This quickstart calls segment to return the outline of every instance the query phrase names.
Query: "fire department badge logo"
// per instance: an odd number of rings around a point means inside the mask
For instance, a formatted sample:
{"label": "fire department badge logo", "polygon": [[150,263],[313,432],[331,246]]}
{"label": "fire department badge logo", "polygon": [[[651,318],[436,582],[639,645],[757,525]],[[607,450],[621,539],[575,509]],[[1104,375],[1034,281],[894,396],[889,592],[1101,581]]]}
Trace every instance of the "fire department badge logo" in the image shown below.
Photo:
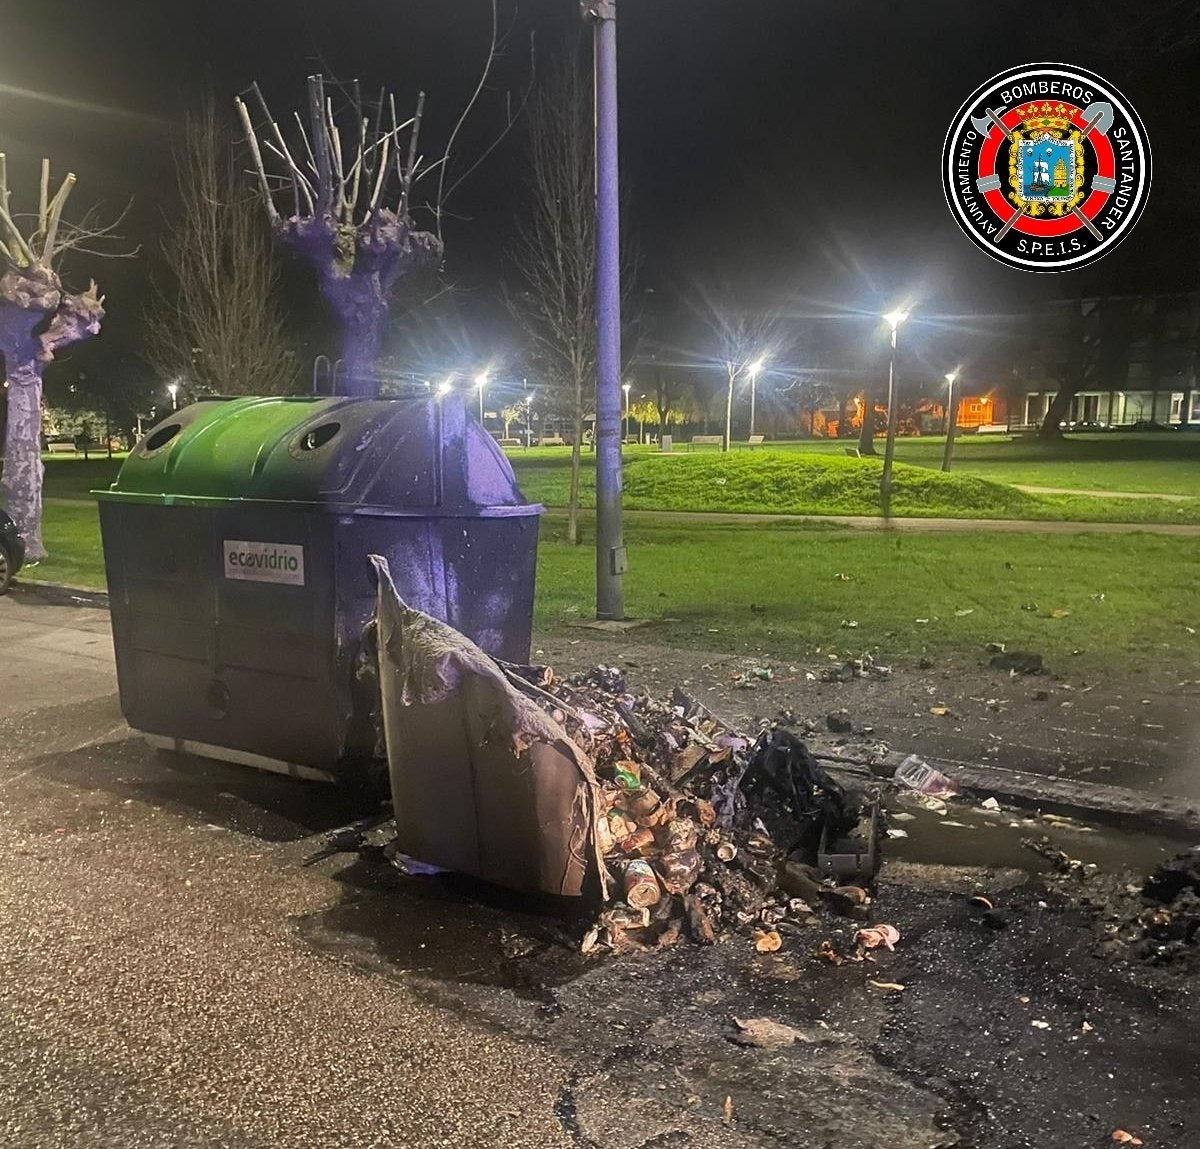
{"label": "fire department badge logo", "polygon": [[1030,64],[1006,71],[986,82],[961,106],[947,136],[943,156],[943,181],[947,201],[957,223],[975,244],[999,261],[1034,272],[1062,271],[1081,267],[1106,255],[1131,230],[1145,204],[1150,185],[1151,157],[1145,130],[1136,112],[1112,85],[1086,70],[1054,64]]}

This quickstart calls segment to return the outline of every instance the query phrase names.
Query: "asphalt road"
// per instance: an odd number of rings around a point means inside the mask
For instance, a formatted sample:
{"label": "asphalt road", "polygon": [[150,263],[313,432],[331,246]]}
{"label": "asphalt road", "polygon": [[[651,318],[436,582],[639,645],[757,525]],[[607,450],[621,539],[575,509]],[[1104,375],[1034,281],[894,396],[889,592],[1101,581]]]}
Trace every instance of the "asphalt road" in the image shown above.
{"label": "asphalt road", "polygon": [[[317,832],[348,820],[357,810],[329,788],[151,751],[120,722],[104,612],[0,598],[0,1144],[7,1149],[113,1149],[487,1146],[652,1149],[809,1145],[823,1149],[1099,1148],[1118,1125],[1140,1131],[1153,1147],[1191,1148],[1200,1140],[1200,1095],[1193,1056],[1198,1015],[1187,983],[1150,984],[1092,957],[1092,927],[1073,907],[1017,869],[890,866],[872,912],[902,929],[901,945],[877,965],[830,967],[812,956],[822,936],[846,946],[857,922],[825,918],[774,955],[757,955],[745,939],[611,960],[581,957],[570,944],[580,923],[536,914],[453,881],[421,882],[342,856],[305,868]],[[732,1044],[733,1017],[769,1016],[796,1027],[798,1044],[774,1052]],[[1011,919],[1009,930],[984,932],[966,913],[963,895],[983,884]],[[873,988],[871,978],[905,985],[904,991]]]}
{"label": "asphalt road", "polygon": [[[301,868],[312,829],[338,823],[345,813],[314,787],[155,754],[129,735],[118,711],[106,612],[29,604],[0,598],[0,1114],[0,1145],[20,1147],[228,1147],[573,1145],[555,1106],[577,1067],[546,1047],[432,1005],[398,979],[364,975],[344,962],[318,953],[296,932],[299,917],[335,907],[346,894],[334,867]],[[595,1103],[619,1114],[630,1099],[597,1081],[590,1086]]]}

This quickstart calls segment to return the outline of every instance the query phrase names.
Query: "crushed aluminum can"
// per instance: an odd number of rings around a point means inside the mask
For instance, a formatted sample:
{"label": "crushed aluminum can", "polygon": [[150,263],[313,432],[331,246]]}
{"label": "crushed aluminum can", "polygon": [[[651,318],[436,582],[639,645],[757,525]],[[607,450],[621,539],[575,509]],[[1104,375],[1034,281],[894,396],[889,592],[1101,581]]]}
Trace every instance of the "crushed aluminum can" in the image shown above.
{"label": "crushed aluminum can", "polygon": [[626,865],[623,876],[626,900],[630,906],[636,909],[647,909],[661,901],[662,890],[654,870],[647,861],[636,859]]}

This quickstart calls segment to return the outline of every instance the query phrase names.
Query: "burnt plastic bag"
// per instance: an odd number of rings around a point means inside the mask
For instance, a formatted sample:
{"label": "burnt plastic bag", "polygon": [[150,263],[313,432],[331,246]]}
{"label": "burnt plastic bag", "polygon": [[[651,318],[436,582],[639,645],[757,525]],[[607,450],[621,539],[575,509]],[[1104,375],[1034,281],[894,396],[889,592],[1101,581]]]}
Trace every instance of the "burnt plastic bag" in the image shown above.
{"label": "burnt plastic bag", "polygon": [[519,891],[580,896],[592,866],[605,878],[593,834],[598,794],[592,762],[555,721],[513,685],[498,664],[456,629],[406,605],[397,595],[385,558],[371,555],[377,579],[379,678],[383,721],[399,850],[413,857]]}

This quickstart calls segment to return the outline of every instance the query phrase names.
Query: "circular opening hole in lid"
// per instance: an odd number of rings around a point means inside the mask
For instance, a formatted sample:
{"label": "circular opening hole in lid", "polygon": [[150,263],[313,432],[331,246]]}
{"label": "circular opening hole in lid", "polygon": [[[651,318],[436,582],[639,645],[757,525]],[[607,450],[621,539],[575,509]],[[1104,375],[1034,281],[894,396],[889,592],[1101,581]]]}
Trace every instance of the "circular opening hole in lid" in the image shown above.
{"label": "circular opening hole in lid", "polygon": [[182,429],[182,425],[177,423],[170,423],[152,432],[146,440],[143,447],[143,452],[150,452],[155,451],[163,447],[178,435]]}
{"label": "circular opening hole in lid", "polygon": [[332,421],[313,427],[302,435],[299,442],[300,449],[306,451],[314,451],[328,443],[341,430],[341,423]]}

